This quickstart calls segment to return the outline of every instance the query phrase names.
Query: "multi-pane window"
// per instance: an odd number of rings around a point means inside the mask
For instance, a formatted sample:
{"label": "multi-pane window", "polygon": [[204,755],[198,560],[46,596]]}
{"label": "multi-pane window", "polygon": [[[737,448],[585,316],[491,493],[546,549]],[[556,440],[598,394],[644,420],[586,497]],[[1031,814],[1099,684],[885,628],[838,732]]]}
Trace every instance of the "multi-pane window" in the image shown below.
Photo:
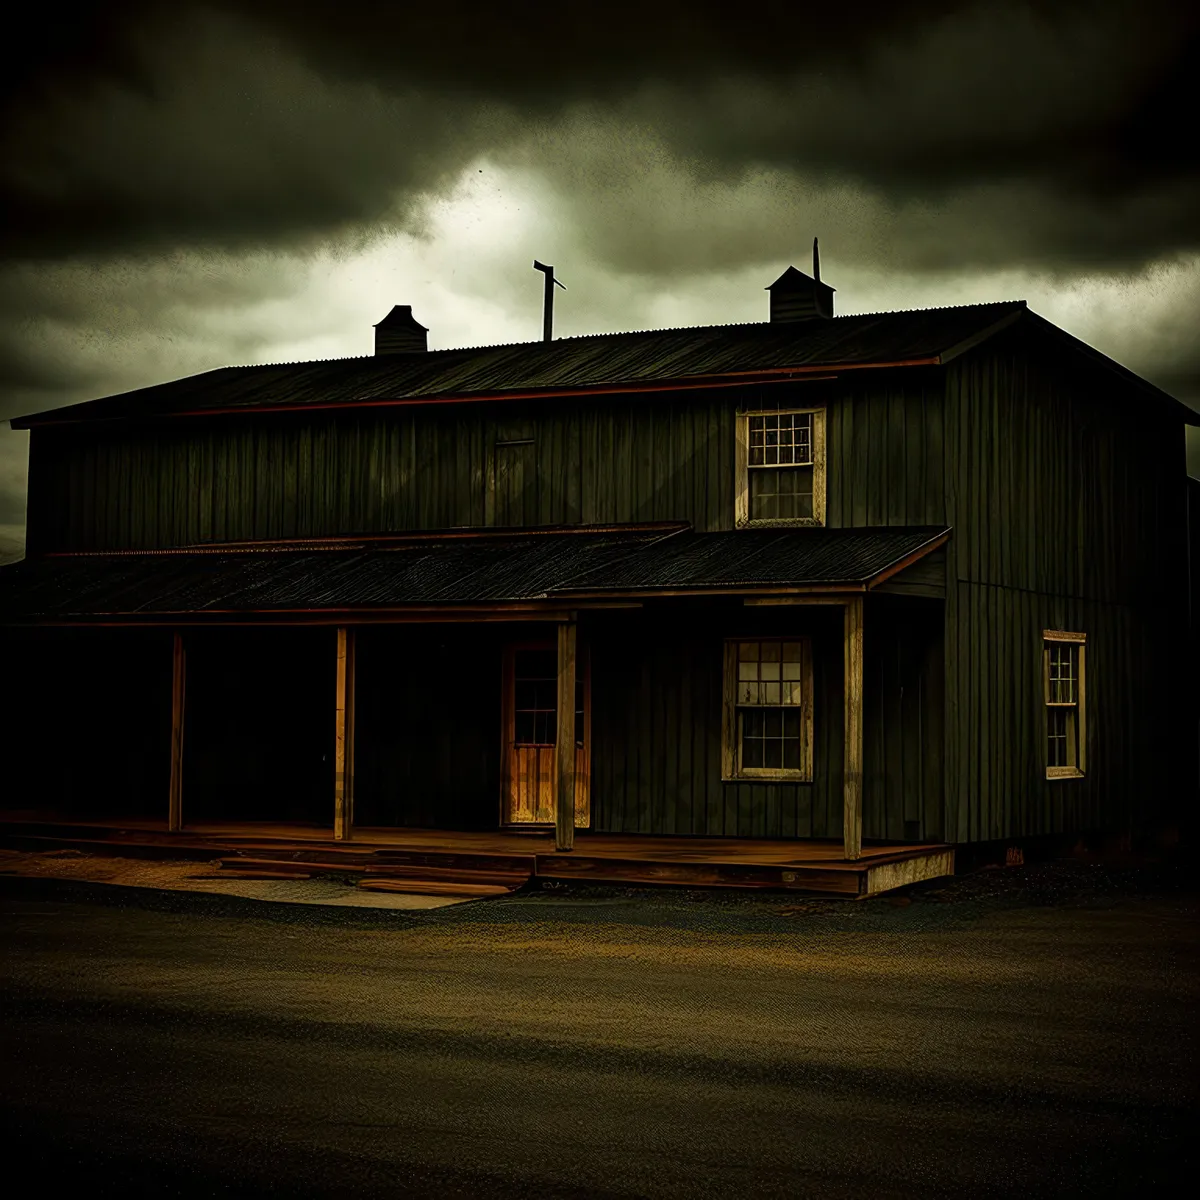
{"label": "multi-pane window", "polygon": [[1086,643],[1085,634],[1056,631],[1043,631],[1043,650],[1044,701],[1046,710],[1047,774],[1050,778],[1082,775],[1084,771],[1086,747],[1084,713],[1085,661]]}
{"label": "multi-pane window", "polygon": [[823,439],[823,410],[775,411],[741,414],[739,436],[744,447],[739,461],[738,502],[738,524],[767,523],[822,523],[824,514]]}
{"label": "multi-pane window", "polygon": [[[555,650],[518,650],[514,657],[514,741],[519,746],[552,746],[556,744],[558,683],[557,672],[557,655]],[[577,678],[575,728],[577,745],[582,747],[584,739],[583,681]]]}
{"label": "multi-pane window", "polygon": [[727,643],[726,649],[724,777],[729,778],[758,776],[801,779],[811,779],[812,713],[811,697],[812,687],[811,647],[807,638],[738,640]]}

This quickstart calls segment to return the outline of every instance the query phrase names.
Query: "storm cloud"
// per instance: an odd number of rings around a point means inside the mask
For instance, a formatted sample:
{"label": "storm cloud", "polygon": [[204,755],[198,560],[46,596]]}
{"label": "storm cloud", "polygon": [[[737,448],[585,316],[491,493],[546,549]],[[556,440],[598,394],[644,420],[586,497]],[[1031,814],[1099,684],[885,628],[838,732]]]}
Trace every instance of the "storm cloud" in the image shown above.
{"label": "storm cloud", "polygon": [[[4,107],[0,142],[0,416],[50,407],[230,362],[367,352],[369,325],[395,300],[434,314],[433,345],[535,337],[537,290],[526,277],[531,254],[554,261],[572,289],[562,301],[562,333],[762,318],[762,286],[820,234],[842,312],[1027,296],[1038,310],[1187,399],[1200,402],[1200,353],[1193,344],[1200,273],[1200,168],[1192,142],[1172,131],[1189,98],[1200,13],[1173,0],[1005,4],[768,5],[744,11],[698,2],[577,4],[529,9],[448,2],[427,6],[225,0],[49,5],[0,55]],[[24,488],[23,441],[0,437],[0,538],[19,539]]]}

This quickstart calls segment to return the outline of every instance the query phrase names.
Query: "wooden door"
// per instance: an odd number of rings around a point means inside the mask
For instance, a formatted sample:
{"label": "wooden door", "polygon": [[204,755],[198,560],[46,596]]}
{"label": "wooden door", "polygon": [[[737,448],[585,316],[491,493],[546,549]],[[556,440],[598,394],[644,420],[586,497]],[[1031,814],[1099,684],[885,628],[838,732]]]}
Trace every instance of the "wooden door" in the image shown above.
{"label": "wooden door", "polygon": [[[557,652],[553,643],[528,643],[509,647],[505,653],[503,679],[504,770],[501,822],[507,825],[555,824],[555,753],[557,718]],[[587,650],[581,648],[577,664],[576,718],[575,827],[586,828],[590,822],[589,784],[590,766],[590,685]]]}

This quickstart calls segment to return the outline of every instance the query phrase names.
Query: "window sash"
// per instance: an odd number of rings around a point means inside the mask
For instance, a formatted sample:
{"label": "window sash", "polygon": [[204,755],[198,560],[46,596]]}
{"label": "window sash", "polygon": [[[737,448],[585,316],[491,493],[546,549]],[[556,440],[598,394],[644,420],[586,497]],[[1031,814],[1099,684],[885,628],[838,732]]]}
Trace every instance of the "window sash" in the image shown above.
{"label": "window sash", "polygon": [[747,415],[748,455],[747,464],[750,469],[811,466],[813,462],[814,413],[791,410]]}
{"label": "window sash", "polygon": [[[517,650],[514,654],[513,681],[513,741],[517,747],[554,747],[557,739],[557,651],[548,650]],[[577,748],[584,745],[584,681],[577,673],[575,727]]]}
{"label": "window sash", "polygon": [[735,473],[735,526],[770,525],[824,525],[826,504],[825,407],[765,407],[739,411],[736,416]]}
{"label": "window sash", "polygon": [[1087,728],[1085,715],[1086,687],[1085,677],[1086,635],[1061,631],[1043,631],[1043,699],[1046,716],[1046,775],[1048,779],[1080,777],[1085,773]]}
{"label": "window sash", "polygon": [[808,781],[812,780],[812,657],[809,637],[731,639],[726,642],[724,676],[723,779],[769,778]]}

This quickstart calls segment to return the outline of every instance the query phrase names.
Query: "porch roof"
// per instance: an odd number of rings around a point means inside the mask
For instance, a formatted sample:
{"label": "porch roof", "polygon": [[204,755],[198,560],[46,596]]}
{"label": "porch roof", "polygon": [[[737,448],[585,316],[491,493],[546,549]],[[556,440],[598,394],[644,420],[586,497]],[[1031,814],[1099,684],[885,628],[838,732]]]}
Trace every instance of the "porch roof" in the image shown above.
{"label": "porch roof", "polygon": [[679,523],[648,526],[585,527],[536,530],[462,530],[428,534],[283,544],[231,545],[138,553],[55,555],[31,558],[0,570],[0,620],[10,623],[246,615],[401,614],[407,610],[571,606],[589,597],[698,591],[815,590],[860,590],[943,543],[949,532],[945,527],[811,528],[698,533]]}

